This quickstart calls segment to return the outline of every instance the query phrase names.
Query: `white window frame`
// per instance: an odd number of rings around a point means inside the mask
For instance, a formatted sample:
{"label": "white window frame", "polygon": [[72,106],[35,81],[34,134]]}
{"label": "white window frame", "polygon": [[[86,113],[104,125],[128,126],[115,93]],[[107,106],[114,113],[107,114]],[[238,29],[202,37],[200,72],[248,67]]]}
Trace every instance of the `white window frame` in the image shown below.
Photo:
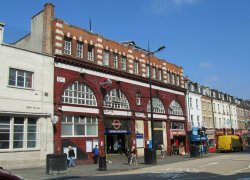
{"label": "white window frame", "polygon": [[156,67],[153,67],[152,70],[152,78],[155,79],[156,79]]}
{"label": "white window frame", "polygon": [[103,65],[108,66],[109,66],[109,51],[105,50],[103,52]]}
{"label": "white window frame", "polygon": [[88,60],[93,61],[94,61],[94,46],[90,45],[88,45]]}
{"label": "white window frame", "polygon": [[67,38],[65,38],[64,41],[64,54],[71,55],[71,48],[72,42],[71,44],[71,39]]}
{"label": "white window frame", "polygon": [[171,76],[172,78],[171,82],[172,80],[172,84],[175,84],[175,74],[173,72]]}
{"label": "white window frame", "polygon": [[139,61],[135,60],[134,61],[134,74],[139,74]]}
{"label": "white window frame", "polygon": [[171,83],[170,74],[170,72],[167,72],[167,79],[168,83]]}
{"label": "white window frame", "polygon": [[[81,117],[78,115],[64,115],[62,119],[61,125],[62,127],[61,137],[98,137],[98,119],[95,117]],[[80,135],[76,134],[75,128],[78,126],[84,126],[84,130],[82,131],[85,133]],[[90,126],[96,126],[96,129],[95,134],[87,134],[89,125]],[[68,134],[63,134],[63,126],[67,126],[71,128],[71,132],[73,133],[66,135]]]}
{"label": "white window frame", "polygon": [[126,72],[127,68],[127,58],[124,56],[122,56],[121,60],[121,64],[122,68],[121,66],[122,70],[125,70]]}
{"label": "white window frame", "polygon": [[62,97],[62,101],[63,103],[74,104],[92,106],[97,106],[97,101],[95,96],[93,92],[89,87],[84,84],[77,81],[76,81],[65,89],[63,94]]}
{"label": "white window frame", "polygon": [[104,107],[108,108],[123,109],[128,109],[126,110],[130,109],[129,104],[129,103],[126,96],[118,89],[114,89],[112,90],[108,93],[106,95],[103,102]]}
{"label": "white window frame", "polygon": [[[34,72],[33,74],[33,72],[17,69],[13,68],[9,68],[9,75],[8,84],[9,86],[22,88],[29,89],[33,89]],[[26,82],[29,80],[31,81],[31,86],[30,84],[29,86],[30,83]],[[20,79],[21,77],[22,81]],[[21,82],[22,84],[22,85],[20,84]]]}
{"label": "white window frame", "polygon": [[182,109],[179,103],[175,100],[174,100],[170,103],[169,108],[168,110],[169,114],[176,115],[181,115],[182,117],[183,113]]}
{"label": "white window frame", "polygon": [[158,69],[158,80],[162,81],[162,70],[160,69]]}
{"label": "white window frame", "polygon": [[[165,113],[165,109],[162,102],[159,98],[152,98],[153,113]],[[151,112],[151,106],[150,99],[147,105],[147,112]]]}
{"label": "white window frame", "polygon": [[177,75],[176,80],[176,85],[179,86],[180,84],[180,77],[181,76]]}
{"label": "white window frame", "polygon": [[77,50],[76,57],[79,58],[83,58],[83,42],[77,41]]}
{"label": "white window frame", "polygon": [[112,57],[113,59],[113,66],[114,68],[118,68],[119,67],[118,62],[118,54],[117,53],[113,53]]}
{"label": "white window frame", "polygon": [[[5,130],[9,129],[9,140],[5,140],[9,142],[9,148],[4,148],[0,149],[0,152],[13,151],[26,151],[35,150],[39,149],[39,143],[40,145],[39,138],[39,133],[40,135],[39,128],[39,121],[37,118],[33,118],[35,119],[35,124],[30,124],[29,125],[28,120],[34,117],[29,117],[21,116],[23,117],[11,116],[0,116],[2,117],[6,117],[9,119],[9,123],[1,123],[0,126],[0,137],[3,132],[1,130],[5,129]],[[22,146],[24,147],[20,148],[14,148],[14,142],[17,141],[21,141],[19,140],[14,140],[15,136],[14,135],[15,127],[17,127],[18,126],[22,126],[23,127],[22,131],[15,132],[18,133],[23,133]],[[35,147],[28,147],[28,140],[29,142],[28,136],[29,138],[28,133],[31,133],[35,134],[35,140],[32,141],[35,141]],[[24,119],[23,124],[18,124],[14,122],[15,118],[22,118]],[[35,128],[35,132],[30,131],[28,132],[28,130],[30,126],[36,127]],[[6,130],[4,133],[6,134]],[[21,129],[19,128],[18,128],[19,130]],[[1,140],[0,143],[1,145]],[[0,119],[1,121],[1,117]],[[10,127],[7,127],[8,126]]]}

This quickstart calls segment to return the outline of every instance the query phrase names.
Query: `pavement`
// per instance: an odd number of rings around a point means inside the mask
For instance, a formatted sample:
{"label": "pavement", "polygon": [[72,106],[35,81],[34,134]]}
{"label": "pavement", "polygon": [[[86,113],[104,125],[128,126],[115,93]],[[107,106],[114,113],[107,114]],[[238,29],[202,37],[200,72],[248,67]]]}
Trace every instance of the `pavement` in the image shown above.
{"label": "pavement", "polygon": [[214,156],[218,156],[219,154],[214,153],[210,153],[208,154],[204,154],[203,153],[201,157],[190,157],[187,153],[186,155],[182,155],[164,156],[166,157],[162,158],[159,156],[157,156],[157,164],[152,165],[144,164],[144,158],[138,158],[137,161],[137,165],[133,164],[130,167],[127,162],[127,158],[123,155],[117,154],[108,156],[110,160],[108,161],[107,159],[107,170],[103,171],[99,171],[99,164],[80,164],[75,167],[68,168],[65,172],[50,175],[46,173],[46,167],[38,168],[25,169],[11,170],[11,172],[25,179],[30,180],[43,180],[66,179],[72,179],[81,177],[92,176],[94,175],[107,173],[121,171],[127,171],[142,168],[154,166],[179,162],[186,161],[193,159],[206,158]]}

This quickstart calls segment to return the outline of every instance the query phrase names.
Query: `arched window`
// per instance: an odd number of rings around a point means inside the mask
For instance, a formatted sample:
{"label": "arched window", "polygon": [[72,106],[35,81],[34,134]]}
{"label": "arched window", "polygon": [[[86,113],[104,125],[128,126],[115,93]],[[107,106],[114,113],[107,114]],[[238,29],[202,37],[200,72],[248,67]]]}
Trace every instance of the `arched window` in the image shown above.
{"label": "arched window", "polygon": [[96,98],[94,94],[90,88],[84,84],[77,81],[76,81],[66,89],[65,89],[64,93],[62,97],[62,102],[64,103],[75,104],[93,106],[97,106],[97,103]]}
{"label": "arched window", "polygon": [[125,95],[118,89],[114,89],[111,91],[105,96],[104,101],[104,107],[112,108],[123,109],[129,109],[129,103]]}
{"label": "arched window", "polygon": [[169,114],[178,115],[183,115],[183,113],[182,109],[180,105],[177,101],[173,100],[175,101],[172,101],[170,105],[168,110]]}
{"label": "arched window", "polygon": [[[158,98],[152,98],[153,112],[156,113],[165,113],[165,111],[162,101]],[[150,103],[150,99],[147,105],[147,111],[150,112],[151,112]]]}

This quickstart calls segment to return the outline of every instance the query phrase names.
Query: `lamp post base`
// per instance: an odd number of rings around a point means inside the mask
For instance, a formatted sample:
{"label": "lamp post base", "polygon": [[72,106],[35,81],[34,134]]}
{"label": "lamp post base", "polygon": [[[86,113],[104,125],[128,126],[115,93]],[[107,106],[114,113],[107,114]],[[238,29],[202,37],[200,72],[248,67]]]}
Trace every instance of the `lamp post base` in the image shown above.
{"label": "lamp post base", "polygon": [[153,148],[144,148],[144,163],[147,164],[156,164],[157,162],[156,154],[156,150]]}

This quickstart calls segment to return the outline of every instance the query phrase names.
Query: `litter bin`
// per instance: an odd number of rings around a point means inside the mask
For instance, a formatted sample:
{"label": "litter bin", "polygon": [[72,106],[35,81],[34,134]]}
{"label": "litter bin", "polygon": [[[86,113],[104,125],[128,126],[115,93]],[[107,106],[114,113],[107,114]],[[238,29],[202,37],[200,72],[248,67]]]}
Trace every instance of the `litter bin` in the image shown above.
{"label": "litter bin", "polygon": [[153,148],[144,148],[144,163],[147,164],[156,164],[157,162],[156,154],[156,150]]}
{"label": "litter bin", "polygon": [[190,148],[190,157],[199,157],[200,155],[200,151],[199,146],[193,145],[191,145]]}
{"label": "litter bin", "polygon": [[50,174],[65,173],[67,170],[67,154],[47,154],[46,161],[46,173],[52,175]]}
{"label": "litter bin", "polygon": [[99,159],[99,170],[102,171],[106,171],[107,169],[106,160],[106,156],[100,156]]}

